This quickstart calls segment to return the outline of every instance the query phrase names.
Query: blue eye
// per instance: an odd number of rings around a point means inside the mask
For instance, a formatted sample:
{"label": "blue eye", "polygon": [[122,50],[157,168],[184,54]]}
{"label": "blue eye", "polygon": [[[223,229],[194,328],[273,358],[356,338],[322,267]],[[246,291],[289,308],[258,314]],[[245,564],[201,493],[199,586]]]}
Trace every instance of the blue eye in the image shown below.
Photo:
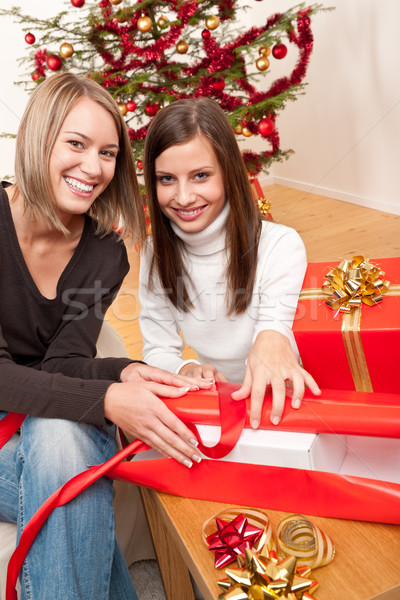
{"label": "blue eye", "polygon": [[208,173],[202,172],[195,174],[195,178],[201,181],[202,181],[208,178],[209,177]]}
{"label": "blue eye", "polygon": [[162,175],[164,176],[159,176],[156,178],[157,182],[164,183],[168,184],[169,183],[173,181],[173,177],[169,175]]}

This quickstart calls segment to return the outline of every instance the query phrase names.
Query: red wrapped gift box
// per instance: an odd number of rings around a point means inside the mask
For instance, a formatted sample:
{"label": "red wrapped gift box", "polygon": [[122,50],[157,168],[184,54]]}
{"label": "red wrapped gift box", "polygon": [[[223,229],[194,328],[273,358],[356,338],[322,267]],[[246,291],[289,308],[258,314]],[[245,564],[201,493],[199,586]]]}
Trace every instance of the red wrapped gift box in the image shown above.
{"label": "red wrapped gift box", "polygon": [[[200,443],[198,448],[207,457],[220,460],[205,460],[189,469],[182,468],[173,461],[168,464],[164,459],[140,460],[122,464],[111,474],[115,477],[128,478],[134,475],[134,482],[181,496],[312,515],[400,524],[400,483],[384,480],[378,473],[369,477],[350,474],[229,461],[224,459],[238,442],[244,427],[248,426],[249,402],[236,402],[231,399],[231,393],[240,386],[227,383],[218,383],[218,392],[194,392],[177,399],[164,399],[166,405],[195,431],[194,423],[221,425],[221,438],[216,446],[209,448]],[[400,436],[400,394],[375,394],[334,390],[323,390],[322,397],[316,398],[308,391],[299,410],[292,410],[288,398],[280,424],[276,427],[270,423],[271,399],[267,394],[263,409],[261,428],[289,431],[341,434],[351,434],[354,444],[354,434],[365,437],[366,442],[384,438],[395,443]]]}
{"label": "red wrapped gift box", "polygon": [[[137,439],[103,464],[94,466],[70,480],[50,496],[25,526],[20,542],[9,563],[7,586],[8,598],[16,599],[15,584],[24,559],[40,528],[54,509],[70,501],[79,493],[103,476],[124,480],[180,496],[304,514],[400,524],[400,484],[381,480],[335,473],[206,459],[189,469],[172,459],[161,459],[124,462],[132,454],[150,449]],[[285,430],[339,433],[358,433],[374,436],[400,437],[400,395],[357,393],[325,390],[321,399],[313,399],[308,394],[299,410],[290,410],[287,405],[279,427]],[[240,386],[227,383],[218,383],[218,392],[194,392],[177,399],[164,399],[167,405],[196,433],[195,422],[221,424],[221,439],[215,447],[207,448],[200,442],[198,448],[206,456],[213,459],[225,457],[236,444],[248,419],[248,402],[233,402],[230,394]],[[11,413],[3,421],[0,443],[4,443],[19,427],[25,416]],[[265,399],[261,427],[270,428],[270,398]]]}
{"label": "red wrapped gift box", "polygon": [[294,333],[304,368],[312,374],[321,388],[325,388],[373,392],[396,393],[398,389],[396,374],[400,364],[400,258],[387,258],[385,259],[369,259],[370,263],[377,266],[385,273],[385,277],[391,284],[389,290],[383,297],[382,301],[374,306],[365,305],[350,314],[344,314],[330,308],[325,302],[326,296],[321,290],[326,274],[338,264],[334,262],[310,263],[307,269],[293,327]]}

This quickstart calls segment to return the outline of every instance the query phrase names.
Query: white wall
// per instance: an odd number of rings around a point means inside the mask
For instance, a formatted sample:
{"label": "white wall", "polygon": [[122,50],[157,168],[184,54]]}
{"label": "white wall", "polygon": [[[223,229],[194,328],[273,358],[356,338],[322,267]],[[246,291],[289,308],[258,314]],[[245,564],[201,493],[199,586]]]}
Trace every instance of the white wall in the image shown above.
{"label": "white wall", "polygon": [[[313,18],[314,48],[308,69],[306,94],[287,106],[277,120],[282,147],[295,149],[295,154],[283,163],[275,163],[271,172],[276,182],[400,215],[400,196],[397,178],[400,156],[399,136],[400,132],[400,43],[398,28],[400,21],[400,2],[396,0],[321,0],[323,6],[336,6],[334,11],[317,13]],[[260,17],[268,4],[268,13],[280,12],[294,5],[289,0],[270,0],[255,4]]]}
{"label": "white wall", "polygon": [[[313,17],[313,30],[315,42],[306,80],[308,84],[305,95],[288,104],[277,120],[283,150],[290,147],[296,152],[286,162],[273,164],[270,175],[277,183],[308,190],[400,215],[400,204],[396,173],[399,168],[400,98],[400,42],[397,33],[400,20],[400,2],[396,0],[320,0],[321,5],[335,7],[335,11],[319,13]],[[21,27],[9,18],[1,17],[0,22],[0,48],[2,81],[0,88],[0,131],[16,132],[28,94],[13,82],[25,78],[25,69],[17,64],[17,59],[25,55],[27,48]],[[276,12],[281,12],[295,5],[293,0],[251,0],[245,4],[251,7],[241,18],[245,27],[264,22],[267,17]],[[15,0],[28,13],[43,17],[52,16],[69,6],[68,0],[36,0],[33,6],[31,0]],[[0,139],[0,176],[13,174],[14,141]],[[288,74],[293,58],[290,53],[283,61],[271,61],[271,71],[265,75],[267,85],[277,76]],[[80,10],[71,8],[76,13]]]}
{"label": "white wall", "polygon": [[[0,17],[0,49],[2,81],[0,87],[0,132],[16,133],[20,119],[23,113],[28,96],[23,86],[15,86],[14,82],[28,79],[26,68],[19,65],[18,59],[28,55],[29,47],[24,40],[25,34],[21,25],[14,22],[12,17]],[[45,18],[53,16],[65,8],[65,0],[35,0],[34,4],[31,0],[16,0],[12,2],[0,0],[0,5],[3,10],[14,5],[20,6],[25,14]],[[14,155],[15,141],[11,140],[0,138],[0,177],[12,176],[14,172]]]}

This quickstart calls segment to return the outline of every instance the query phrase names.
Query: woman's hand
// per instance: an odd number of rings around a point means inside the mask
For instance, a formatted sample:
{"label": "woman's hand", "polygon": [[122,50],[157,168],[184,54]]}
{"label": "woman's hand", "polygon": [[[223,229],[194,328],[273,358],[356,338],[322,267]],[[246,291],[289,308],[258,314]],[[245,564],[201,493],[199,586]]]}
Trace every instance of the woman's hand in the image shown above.
{"label": "woman's hand", "polygon": [[[188,467],[192,467],[193,461],[200,462],[202,458],[196,450],[197,442],[191,431],[166,406],[158,396],[171,397],[181,397],[190,390],[199,390],[199,384],[188,378],[182,377],[160,369],[139,363],[132,363],[125,368],[121,374],[122,383],[114,383],[108,388],[104,401],[104,411],[106,417],[129,434],[141,440],[165,456],[172,457]],[[211,382],[201,381],[202,387],[208,389],[212,386]]]}
{"label": "woman's hand", "polygon": [[211,364],[207,364],[187,363],[180,369],[179,374],[187,377],[199,379],[200,378],[207,380],[212,383],[216,381],[222,381],[226,382],[227,380],[224,375],[215,369]]}
{"label": "woman's hand", "polygon": [[140,379],[147,381],[151,381],[181,388],[182,387],[188,387],[188,390],[194,391],[198,389],[209,389],[212,384],[211,382],[200,375],[193,375],[184,373],[174,374],[168,371],[142,363],[130,363],[122,370],[120,377],[121,382],[136,381]]}
{"label": "woman's hand", "polygon": [[291,386],[292,408],[299,408],[304,395],[305,386],[309,387],[314,395],[319,395],[321,391],[312,376],[300,366],[292,349],[288,338],[278,332],[271,330],[267,330],[259,333],[249,353],[245,375],[241,388],[232,394],[232,399],[239,400],[251,396],[250,423],[255,430],[259,426],[266,387],[271,384],[272,390],[272,401],[271,420],[272,424],[278,424],[283,412],[286,393],[286,382]]}

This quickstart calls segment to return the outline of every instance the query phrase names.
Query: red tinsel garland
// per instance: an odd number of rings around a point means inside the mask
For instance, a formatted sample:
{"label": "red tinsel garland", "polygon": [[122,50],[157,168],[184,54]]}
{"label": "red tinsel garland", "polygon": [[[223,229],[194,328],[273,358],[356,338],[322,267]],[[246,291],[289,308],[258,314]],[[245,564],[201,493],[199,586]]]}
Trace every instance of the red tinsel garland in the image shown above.
{"label": "red tinsel garland", "polygon": [[[283,93],[291,86],[300,84],[305,76],[313,46],[310,17],[311,7],[297,13],[295,27],[287,27],[288,42],[298,47],[299,56],[290,76],[276,79],[266,91],[259,91],[250,82],[247,75],[245,60],[241,54],[241,48],[253,43],[261,36],[270,31],[275,35],[274,31],[287,16],[283,13],[277,13],[269,17],[263,26],[251,28],[226,44],[212,30],[204,29],[200,40],[203,56],[181,64],[166,57],[167,50],[175,51],[175,45],[183,37],[186,27],[192,22],[201,7],[198,0],[172,0],[167,3],[168,12],[175,12],[175,18],[167,27],[147,33],[138,29],[138,19],[146,13],[146,5],[141,12],[134,6],[123,7],[124,21],[117,20],[122,8],[111,5],[109,0],[100,0],[98,5],[102,15],[92,24],[88,39],[107,67],[98,73],[103,86],[115,95],[121,87],[129,85],[135,72],[149,73],[149,78],[137,81],[131,93],[136,96],[146,98],[147,104],[156,104],[160,94],[167,94],[176,99],[191,97],[211,96],[217,99],[223,110],[232,112],[239,108],[250,109],[241,112],[241,122],[253,135],[259,135],[258,127],[251,107],[264,103],[269,99]],[[270,149],[261,153],[245,152],[243,157],[250,173],[255,176],[261,171],[265,162],[279,152],[279,134],[275,126],[274,131],[265,138],[270,143]],[[221,0],[218,4],[218,16],[221,22],[231,19],[235,10],[235,0]],[[45,77],[47,50],[37,50],[35,54],[35,77]],[[225,78],[219,77],[234,66],[237,73],[234,92],[228,91]],[[149,124],[128,129],[131,141],[144,139]],[[269,116],[275,123],[276,114]],[[194,89],[193,79],[198,87]],[[109,42],[115,37],[114,44]]]}

